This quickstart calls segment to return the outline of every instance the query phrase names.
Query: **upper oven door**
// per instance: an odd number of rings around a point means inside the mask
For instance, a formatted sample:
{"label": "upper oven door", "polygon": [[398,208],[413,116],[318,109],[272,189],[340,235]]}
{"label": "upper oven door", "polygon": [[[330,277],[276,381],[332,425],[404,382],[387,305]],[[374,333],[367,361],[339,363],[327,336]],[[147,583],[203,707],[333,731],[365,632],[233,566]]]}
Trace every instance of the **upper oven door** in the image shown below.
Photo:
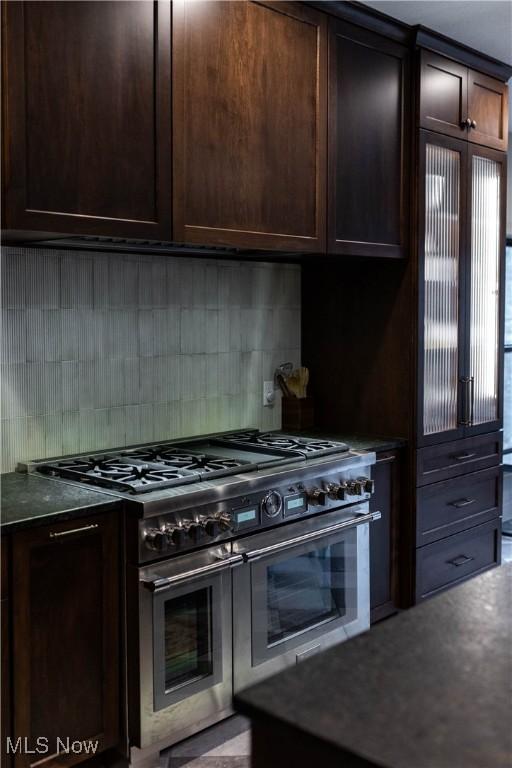
{"label": "upper oven door", "polygon": [[139,571],[140,614],[139,619],[140,646],[139,653],[141,707],[140,712],[141,746],[146,746],[165,737],[175,741],[188,735],[190,724],[203,720],[208,721],[217,713],[230,709],[232,689],[232,614],[231,567],[237,559],[218,548],[174,559]]}
{"label": "upper oven door", "polygon": [[369,522],[372,518],[365,503],[346,511],[339,510],[236,542],[236,551],[242,551],[247,563],[233,572],[234,648],[234,686],[236,691],[310,655],[369,627]]}

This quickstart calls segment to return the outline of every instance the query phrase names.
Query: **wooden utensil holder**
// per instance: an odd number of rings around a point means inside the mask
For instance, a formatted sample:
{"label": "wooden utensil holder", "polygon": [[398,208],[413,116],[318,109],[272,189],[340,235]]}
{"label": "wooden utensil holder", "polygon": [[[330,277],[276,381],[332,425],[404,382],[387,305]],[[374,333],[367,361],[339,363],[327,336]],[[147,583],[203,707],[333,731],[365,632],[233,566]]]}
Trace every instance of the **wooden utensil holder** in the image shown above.
{"label": "wooden utensil holder", "polygon": [[314,414],[313,399],[310,397],[300,399],[293,397],[282,397],[282,430],[304,431],[313,428],[314,424]]}

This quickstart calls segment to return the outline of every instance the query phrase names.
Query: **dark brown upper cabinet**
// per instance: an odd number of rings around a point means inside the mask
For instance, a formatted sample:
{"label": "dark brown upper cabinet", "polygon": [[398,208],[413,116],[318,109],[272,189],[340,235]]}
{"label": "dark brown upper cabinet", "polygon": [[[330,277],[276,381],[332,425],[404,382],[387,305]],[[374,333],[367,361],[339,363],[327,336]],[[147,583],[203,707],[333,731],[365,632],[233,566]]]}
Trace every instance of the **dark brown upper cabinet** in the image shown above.
{"label": "dark brown upper cabinet", "polygon": [[487,146],[499,150],[506,151],[508,135],[508,88],[506,84],[495,79],[470,69],[468,77],[468,114],[472,122],[469,130],[468,137],[471,142]]}
{"label": "dark brown upper cabinet", "polygon": [[407,204],[408,147],[407,134],[407,107],[409,92],[409,55],[405,47],[383,37],[336,19],[331,19],[329,29],[328,232],[328,253],[370,256],[401,257],[405,255],[408,229]]}
{"label": "dark brown upper cabinet", "polygon": [[[98,740],[97,752],[116,746],[119,741],[120,704],[119,587],[118,526],[117,511],[106,511],[90,516],[17,532],[13,536],[13,647],[12,654],[14,703],[13,736],[27,738],[27,749],[15,755],[14,768],[30,768],[35,765],[64,768],[86,759],[88,753],[58,753],[58,738],[83,741]],[[35,751],[37,737],[48,739],[49,752],[42,755]]]}
{"label": "dark brown upper cabinet", "polygon": [[7,2],[3,4],[4,183],[4,228],[9,229],[154,238],[169,237],[171,217],[170,2],[130,2]]}
{"label": "dark brown upper cabinet", "polygon": [[218,2],[180,2],[173,3],[173,86],[174,238],[192,243],[206,243],[252,248],[316,251],[325,250],[327,39],[327,16],[300,3]]}
{"label": "dark brown upper cabinet", "polygon": [[492,77],[482,74],[452,60],[423,49],[421,55],[419,114],[419,123],[420,127],[456,138],[506,151],[507,147],[508,117],[508,90],[506,84]]}

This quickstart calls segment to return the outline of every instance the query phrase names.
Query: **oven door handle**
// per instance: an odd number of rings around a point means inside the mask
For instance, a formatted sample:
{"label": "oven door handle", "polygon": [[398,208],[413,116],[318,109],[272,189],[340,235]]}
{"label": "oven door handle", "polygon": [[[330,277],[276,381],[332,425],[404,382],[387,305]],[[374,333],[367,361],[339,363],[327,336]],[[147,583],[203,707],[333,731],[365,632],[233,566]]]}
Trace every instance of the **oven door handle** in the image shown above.
{"label": "oven door handle", "polygon": [[243,561],[242,555],[236,555],[227,557],[216,562],[167,577],[151,576],[147,578],[141,578],[140,581],[146,588],[153,592],[160,592],[186,580],[194,580],[201,577],[217,573]]}
{"label": "oven door handle", "polygon": [[300,544],[321,538],[327,535],[335,533],[341,530],[354,527],[358,525],[380,519],[381,515],[380,511],[376,511],[359,515],[355,518],[328,526],[306,534],[258,549],[243,553],[244,560],[251,561],[266,555],[285,550]]}

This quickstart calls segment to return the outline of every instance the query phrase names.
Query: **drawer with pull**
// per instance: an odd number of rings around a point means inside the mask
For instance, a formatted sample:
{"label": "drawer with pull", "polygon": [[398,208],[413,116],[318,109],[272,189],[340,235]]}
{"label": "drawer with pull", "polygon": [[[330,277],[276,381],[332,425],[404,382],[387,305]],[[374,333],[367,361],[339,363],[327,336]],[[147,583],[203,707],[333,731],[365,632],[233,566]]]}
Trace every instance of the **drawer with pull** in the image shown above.
{"label": "drawer with pull", "polygon": [[502,450],[502,432],[495,432],[490,434],[482,435],[424,448],[417,451],[417,486],[421,486],[494,466],[501,462]]}
{"label": "drawer with pull", "polygon": [[417,490],[416,545],[419,547],[492,519],[501,514],[502,485],[501,480],[502,467],[498,466],[493,468],[422,487]]}
{"label": "drawer with pull", "polygon": [[501,517],[416,550],[416,600],[420,601],[492,567],[499,564],[501,560]]}

